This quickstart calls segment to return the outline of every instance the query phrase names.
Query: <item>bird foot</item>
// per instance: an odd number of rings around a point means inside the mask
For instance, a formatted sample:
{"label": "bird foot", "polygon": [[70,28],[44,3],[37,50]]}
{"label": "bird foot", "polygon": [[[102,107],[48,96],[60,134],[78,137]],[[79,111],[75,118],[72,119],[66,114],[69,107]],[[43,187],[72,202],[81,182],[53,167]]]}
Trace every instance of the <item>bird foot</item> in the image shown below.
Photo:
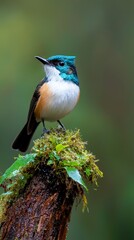
{"label": "bird foot", "polygon": [[45,134],[49,134],[50,132],[50,130],[45,128],[43,128],[43,131],[41,136],[43,137]]}
{"label": "bird foot", "polygon": [[57,122],[59,123],[59,127],[57,128],[64,130],[62,131],[66,131],[66,130],[65,126],[61,123],[62,122],[58,120]]}

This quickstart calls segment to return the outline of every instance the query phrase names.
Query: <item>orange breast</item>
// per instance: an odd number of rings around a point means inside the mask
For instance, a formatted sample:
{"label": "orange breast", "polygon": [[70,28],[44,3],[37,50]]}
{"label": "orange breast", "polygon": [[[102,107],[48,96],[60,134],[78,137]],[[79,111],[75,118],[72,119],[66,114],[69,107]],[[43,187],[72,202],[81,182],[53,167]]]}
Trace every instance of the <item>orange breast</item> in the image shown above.
{"label": "orange breast", "polygon": [[35,115],[37,121],[41,121],[42,112],[45,107],[47,108],[47,104],[51,96],[51,91],[50,93],[49,87],[47,83],[44,83],[43,85],[39,90],[40,97],[39,98],[36,106],[34,111]]}

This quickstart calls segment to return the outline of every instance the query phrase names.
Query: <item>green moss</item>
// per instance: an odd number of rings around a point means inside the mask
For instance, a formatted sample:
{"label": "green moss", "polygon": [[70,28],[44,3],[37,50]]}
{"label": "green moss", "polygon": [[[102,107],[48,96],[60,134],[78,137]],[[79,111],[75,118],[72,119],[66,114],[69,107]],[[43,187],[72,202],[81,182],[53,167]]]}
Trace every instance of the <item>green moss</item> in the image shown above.
{"label": "green moss", "polygon": [[5,214],[6,210],[13,201],[18,197],[20,190],[24,188],[28,180],[32,175],[32,169],[33,171],[38,163],[38,161],[35,162],[35,155],[37,154],[27,154],[24,156],[19,155],[15,160],[15,161],[6,171],[0,178],[0,186],[2,186],[3,187],[5,191],[4,193],[0,195],[0,223],[4,221]]}
{"label": "green moss", "polygon": [[[31,153],[24,156],[19,155],[16,159],[12,166],[0,177],[0,184],[5,188],[6,192],[0,195],[0,222],[4,221],[4,216],[7,208],[18,196],[20,191],[24,188],[27,182],[33,175],[41,162],[44,166],[49,164],[59,176],[63,177],[63,172],[66,178],[70,177],[78,184],[80,184],[83,188],[87,190],[84,180],[85,179],[87,183],[90,182],[97,184],[98,177],[102,177],[103,173],[101,172],[96,164],[96,160],[94,155],[89,151],[87,151],[85,147],[86,143],[82,141],[79,130],[73,131],[68,130],[65,132],[61,130],[51,130],[51,133],[46,135],[41,138],[36,140],[32,149]],[[84,196],[82,201],[86,203],[86,200]]]}

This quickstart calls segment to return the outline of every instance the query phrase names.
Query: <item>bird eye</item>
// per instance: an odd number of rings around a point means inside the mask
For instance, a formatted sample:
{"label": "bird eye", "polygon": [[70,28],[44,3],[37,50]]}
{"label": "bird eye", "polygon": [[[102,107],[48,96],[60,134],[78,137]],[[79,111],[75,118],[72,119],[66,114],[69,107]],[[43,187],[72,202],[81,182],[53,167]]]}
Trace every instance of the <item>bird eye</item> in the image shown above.
{"label": "bird eye", "polygon": [[59,62],[60,67],[61,66],[64,66],[65,65],[64,62],[60,61],[62,62]]}

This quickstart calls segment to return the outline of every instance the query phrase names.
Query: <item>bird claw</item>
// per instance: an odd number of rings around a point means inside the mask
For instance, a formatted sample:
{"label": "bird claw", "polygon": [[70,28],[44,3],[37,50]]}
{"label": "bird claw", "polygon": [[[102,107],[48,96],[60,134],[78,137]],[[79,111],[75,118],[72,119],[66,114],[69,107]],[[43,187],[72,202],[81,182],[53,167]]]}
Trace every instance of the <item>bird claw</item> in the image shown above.
{"label": "bird claw", "polygon": [[59,125],[59,129],[63,129],[61,130],[66,131],[66,129],[64,125],[58,120],[57,121]]}
{"label": "bird claw", "polygon": [[45,128],[43,130],[42,136],[41,134],[42,138],[45,134],[49,134],[50,132],[50,130]]}

